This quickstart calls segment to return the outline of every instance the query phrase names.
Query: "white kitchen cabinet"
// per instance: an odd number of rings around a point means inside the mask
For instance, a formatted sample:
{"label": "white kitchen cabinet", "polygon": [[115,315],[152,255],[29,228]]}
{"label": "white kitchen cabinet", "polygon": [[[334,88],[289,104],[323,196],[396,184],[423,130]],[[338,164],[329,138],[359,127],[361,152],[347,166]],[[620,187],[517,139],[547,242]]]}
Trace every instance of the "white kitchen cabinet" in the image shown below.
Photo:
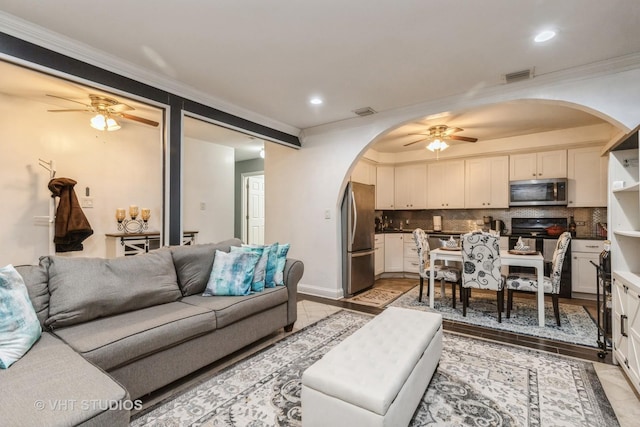
{"label": "white kitchen cabinet", "polygon": [[385,234],[375,234],[374,257],[374,275],[377,276],[385,272]]}
{"label": "white kitchen cabinet", "polygon": [[425,164],[418,164],[414,165],[398,166],[395,169],[395,209],[425,209],[427,206],[426,198],[427,176],[427,168]]}
{"label": "white kitchen cabinet", "polygon": [[419,258],[418,254],[417,247],[413,238],[412,234],[406,234],[406,232],[403,236],[403,243],[404,241],[403,250],[403,269],[405,273],[410,273],[419,274]]}
{"label": "white kitchen cabinet", "polygon": [[376,185],[376,166],[369,162],[364,160],[360,160],[356,165],[351,175],[351,181],[365,184],[370,185]]}
{"label": "white kitchen cabinet", "polygon": [[384,235],[385,245],[384,266],[385,273],[402,272],[404,267],[404,261],[403,257],[404,247],[403,233],[388,233]]}
{"label": "white kitchen cabinet", "polygon": [[567,178],[567,150],[555,150],[542,152],[510,155],[510,169],[509,176],[510,180],[527,180],[536,179]]}
{"label": "white kitchen cabinet", "polygon": [[585,148],[571,149],[567,150],[568,162],[568,207],[607,207],[608,160],[606,156],[601,156],[601,147],[587,147]]}
{"label": "white kitchen cabinet", "polygon": [[613,349],[615,361],[623,368],[636,390],[640,391],[640,288],[637,284],[639,277],[635,274],[623,274],[613,273]]}
{"label": "white kitchen cabinet", "polygon": [[579,240],[573,239],[571,245],[571,270],[572,294],[578,293],[595,294],[597,290],[596,269],[590,262],[591,261],[597,265],[599,264],[599,256],[603,249],[603,241],[595,240]]}
{"label": "white kitchen cabinet", "polygon": [[459,209],[464,208],[465,202],[465,163],[463,159],[456,161],[440,161],[433,163],[427,164],[427,209]]}
{"label": "white kitchen cabinet", "polygon": [[395,204],[394,200],[395,196],[395,168],[392,166],[382,166],[378,165],[376,172],[376,200],[375,205],[377,210],[390,210],[395,209]]}
{"label": "white kitchen cabinet", "polygon": [[499,157],[482,158],[465,160],[465,208],[508,208],[509,200],[508,194],[509,186],[509,156],[497,156]]}

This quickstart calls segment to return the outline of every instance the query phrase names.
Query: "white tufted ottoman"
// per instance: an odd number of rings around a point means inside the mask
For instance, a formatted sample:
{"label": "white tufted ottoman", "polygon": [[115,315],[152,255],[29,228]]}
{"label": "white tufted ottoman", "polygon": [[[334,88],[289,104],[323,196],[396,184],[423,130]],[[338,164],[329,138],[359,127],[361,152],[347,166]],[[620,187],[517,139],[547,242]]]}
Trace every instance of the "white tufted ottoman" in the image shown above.
{"label": "white tufted ottoman", "polygon": [[394,307],[390,307],[336,346],[304,372],[302,378],[302,423],[304,427],[321,426],[367,426],[384,426],[395,427],[408,425],[422,397],[439,362],[442,350],[442,316],[438,314]]}

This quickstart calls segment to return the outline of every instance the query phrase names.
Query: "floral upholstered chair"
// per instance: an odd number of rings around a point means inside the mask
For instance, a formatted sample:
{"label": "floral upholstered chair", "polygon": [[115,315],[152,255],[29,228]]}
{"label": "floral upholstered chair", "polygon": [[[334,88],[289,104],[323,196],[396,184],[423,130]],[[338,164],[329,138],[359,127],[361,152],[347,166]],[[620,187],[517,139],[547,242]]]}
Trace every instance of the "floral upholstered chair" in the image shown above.
{"label": "floral upholstered chair", "polygon": [[[561,274],[566,252],[571,240],[571,233],[565,232],[559,236],[553,255],[551,273],[550,277],[545,276],[543,280],[544,294],[551,294],[554,312],[556,320],[557,326],[560,326],[560,318],[559,311],[558,294],[560,290]],[[507,318],[509,318],[512,307],[513,299],[513,291],[537,292],[538,288],[537,276],[534,274],[520,273],[522,274],[509,274],[507,278],[507,287],[508,291],[507,302]]]}
{"label": "floral upholstered chair", "polygon": [[463,263],[462,276],[462,284],[463,316],[466,316],[466,310],[469,303],[469,296],[471,288],[490,290],[496,290],[497,296],[498,322],[501,322],[501,315],[504,305],[504,287],[505,279],[501,272],[501,264],[499,244],[499,237],[491,234],[477,231],[462,235],[462,259]]}
{"label": "floral upholstered chair", "polygon": [[[416,244],[419,260],[419,264],[420,284],[418,301],[422,301],[423,288],[425,279],[429,280],[430,274],[430,262],[429,255],[430,249],[427,234],[421,228],[416,228],[413,232],[413,237]],[[456,268],[438,264],[434,266],[435,275],[434,280],[440,280],[444,296],[444,283],[447,281],[452,283],[452,305],[455,309],[456,301],[456,286],[460,281],[460,270]],[[427,295],[429,288],[427,287]]]}

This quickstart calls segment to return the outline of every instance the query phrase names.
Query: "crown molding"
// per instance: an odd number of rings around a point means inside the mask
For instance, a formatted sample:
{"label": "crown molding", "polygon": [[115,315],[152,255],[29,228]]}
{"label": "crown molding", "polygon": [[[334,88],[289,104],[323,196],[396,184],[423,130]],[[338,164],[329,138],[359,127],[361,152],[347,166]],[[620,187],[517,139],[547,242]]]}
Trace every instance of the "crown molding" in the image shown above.
{"label": "crown molding", "polygon": [[300,129],[230,103],[224,100],[204,94],[196,89],[160,74],[134,65],[117,57],[98,50],[76,40],[51,31],[4,12],[0,11],[0,31],[12,36],[75,59],[118,74],[199,103],[289,134],[296,135],[300,134]]}

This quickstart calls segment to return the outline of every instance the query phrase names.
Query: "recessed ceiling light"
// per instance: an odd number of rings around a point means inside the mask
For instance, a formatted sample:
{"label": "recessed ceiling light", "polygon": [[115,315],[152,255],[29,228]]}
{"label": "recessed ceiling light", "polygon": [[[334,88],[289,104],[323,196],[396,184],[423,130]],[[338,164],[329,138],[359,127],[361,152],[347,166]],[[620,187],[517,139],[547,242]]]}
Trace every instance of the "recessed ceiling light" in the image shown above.
{"label": "recessed ceiling light", "polygon": [[319,105],[323,103],[323,100],[321,98],[317,97],[312,97],[309,102],[314,105]]}
{"label": "recessed ceiling light", "polygon": [[534,39],[535,42],[540,43],[550,40],[556,36],[556,32],[553,30],[544,30],[536,35]]}

